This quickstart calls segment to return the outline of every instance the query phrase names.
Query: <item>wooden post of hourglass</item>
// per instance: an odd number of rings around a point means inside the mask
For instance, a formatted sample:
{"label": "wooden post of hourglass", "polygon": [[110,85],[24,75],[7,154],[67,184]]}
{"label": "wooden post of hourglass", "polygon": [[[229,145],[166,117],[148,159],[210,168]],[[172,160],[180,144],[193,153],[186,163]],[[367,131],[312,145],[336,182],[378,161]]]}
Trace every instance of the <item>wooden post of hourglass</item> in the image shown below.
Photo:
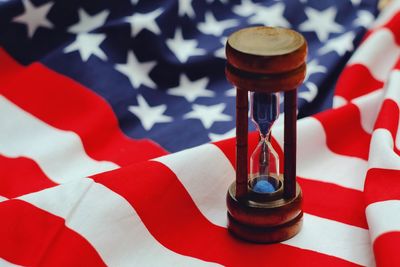
{"label": "wooden post of hourglass", "polygon": [[[296,182],[296,132],[297,88],[305,80],[307,45],[302,35],[290,29],[265,27],[251,27],[233,33],[228,39],[226,47],[227,62],[226,71],[227,79],[237,87],[236,115],[236,180],[230,187],[227,194],[228,216],[228,230],[236,236],[249,241],[266,243],[279,242],[290,238],[299,232],[302,224],[302,194],[300,186]],[[265,93],[285,92],[284,107],[284,174],[279,177],[279,186],[274,193],[258,193],[254,191],[248,181],[247,151],[248,121],[248,92]]]}
{"label": "wooden post of hourglass", "polygon": [[247,183],[248,169],[247,163],[248,147],[248,92],[244,90],[237,89],[236,102],[236,198],[241,198],[247,194],[248,181]]}

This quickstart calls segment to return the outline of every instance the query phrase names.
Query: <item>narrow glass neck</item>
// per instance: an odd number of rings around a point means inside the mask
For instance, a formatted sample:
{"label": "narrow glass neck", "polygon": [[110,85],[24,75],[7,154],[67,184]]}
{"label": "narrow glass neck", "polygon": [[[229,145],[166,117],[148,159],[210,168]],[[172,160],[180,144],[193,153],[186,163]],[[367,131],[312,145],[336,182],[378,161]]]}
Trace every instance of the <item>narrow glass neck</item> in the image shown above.
{"label": "narrow glass neck", "polygon": [[260,137],[259,139],[259,143],[263,142],[268,143],[266,142],[270,142],[271,134],[271,128],[268,132],[264,133],[260,131],[259,133]]}
{"label": "narrow glass neck", "polygon": [[279,157],[277,153],[274,149],[270,141],[271,137],[270,131],[266,136],[260,135],[260,139],[258,144],[252,154],[250,158],[250,177],[254,178],[256,176],[270,176],[271,172],[279,176]]}

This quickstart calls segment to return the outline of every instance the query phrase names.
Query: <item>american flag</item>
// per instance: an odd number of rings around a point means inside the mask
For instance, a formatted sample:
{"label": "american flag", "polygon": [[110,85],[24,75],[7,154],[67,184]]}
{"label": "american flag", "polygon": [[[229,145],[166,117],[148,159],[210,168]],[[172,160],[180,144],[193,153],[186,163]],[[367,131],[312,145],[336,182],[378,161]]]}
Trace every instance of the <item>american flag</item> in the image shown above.
{"label": "american flag", "polygon": [[[289,0],[285,1],[227,0],[132,0],[106,1],[0,0],[0,265],[11,266],[294,266],[400,266],[400,132],[400,0],[393,1],[379,13],[377,0]],[[297,176],[304,194],[304,227],[297,236],[280,244],[256,245],[235,239],[226,230],[226,192],[235,176],[234,104],[236,91],[224,78],[224,45],[230,32],[252,25],[289,27],[302,33],[308,41],[309,50],[307,78],[299,91]],[[278,121],[272,130],[274,147],[283,158],[283,124]],[[251,133],[249,150],[254,149],[258,135]]]}

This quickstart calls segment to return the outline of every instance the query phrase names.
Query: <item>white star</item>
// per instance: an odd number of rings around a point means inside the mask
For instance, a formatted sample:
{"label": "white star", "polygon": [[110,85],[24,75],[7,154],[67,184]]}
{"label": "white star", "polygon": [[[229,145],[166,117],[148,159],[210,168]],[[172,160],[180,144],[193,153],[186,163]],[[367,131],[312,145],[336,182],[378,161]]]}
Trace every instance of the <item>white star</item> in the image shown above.
{"label": "white star", "polygon": [[303,99],[307,101],[308,102],[312,102],[310,101],[314,100],[318,93],[318,89],[316,85],[314,83],[310,82],[306,82],[305,85],[308,89],[308,91],[299,92],[298,97]]}
{"label": "white star", "polygon": [[254,3],[250,0],[242,0],[241,4],[233,7],[233,12],[240,16],[246,17],[254,14],[256,10],[260,7],[259,5]]}
{"label": "white star", "polygon": [[226,91],[225,92],[225,96],[236,97],[237,90],[236,88],[232,88]]}
{"label": "white star", "polygon": [[193,39],[187,40],[183,39],[182,32],[181,28],[177,28],[173,39],[167,39],[166,43],[168,47],[175,55],[181,63],[185,63],[188,59],[189,57],[193,56],[197,56],[206,54],[206,50],[199,48],[197,48],[198,42],[197,40]]}
{"label": "white star", "polygon": [[306,7],[305,12],[308,18],[308,19],[299,25],[299,29],[305,32],[310,31],[314,31],[321,42],[326,41],[331,33],[339,33],[343,31],[343,27],[339,24],[335,22],[336,12],[337,14],[337,8],[333,7],[328,8],[323,11],[316,10],[310,7]]}
{"label": "white star", "polygon": [[190,112],[184,115],[185,120],[186,119],[199,119],[202,123],[205,128],[209,129],[215,122],[222,121],[232,121],[232,116],[228,115],[221,112],[225,109],[226,105],[225,103],[222,103],[211,106],[207,106],[195,104],[193,104],[192,108],[194,109]]}
{"label": "white star", "polygon": [[226,58],[225,51],[225,45],[227,41],[227,37],[222,37],[220,40],[220,41],[222,45],[222,47],[218,49],[214,52],[214,56],[217,57],[225,59]]}
{"label": "white star", "polygon": [[156,88],[156,84],[153,82],[149,76],[149,74],[153,68],[157,63],[154,61],[142,63],[139,62],[132,51],[128,51],[127,63],[123,64],[116,64],[115,69],[125,75],[131,81],[132,87],[136,89],[140,87],[142,84],[151,88]]}
{"label": "white star", "polygon": [[209,133],[208,135],[211,141],[214,142],[230,138],[235,137],[236,133],[236,128],[234,128],[223,134]]}
{"label": "white star", "polygon": [[212,97],[216,94],[214,92],[206,89],[207,83],[208,85],[209,80],[207,77],[194,81],[190,81],[186,75],[182,74],[180,78],[179,86],[172,88],[168,90],[168,94],[177,96],[181,96],[185,98],[187,101],[192,102],[199,97]]}
{"label": "white star", "polygon": [[315,59],[313,59],[313,60],[307,63],[307,66],[305,80],[306,82],[312,74],[317,73],[326,73],[327,71],[326,67],[322,65],[319,65],[317,60]]}
{"label": "white star", "polygon": [[360,26],[365,28],[369,28],[369,27],[374,20],[374,16],[371,12],[364,10],[359,10],[357,13],[357,18],[353,21],[353,25],[356,26]]}
{"label": "white star", "polygon": [[68,32],[77,34],[80,33],[85,32],[89,32],[98,28],[99,28],[104,25],[107,18],[110,12],[108,10],[104,10],[92,16],[87,13],[86,13],[84,9],[81,8],[78,10],[79,20],[76,24],[72,25],[68,28]]}
{"label": "white star", "polygon": [[172,117],[164,115],[164,113],[168,106],[164,104],[156,106],[151,107],[146,101],[143,96],[139,95],[137,98],[138,102],[138,106],[134,106],[132,105],[128,107],[128,110],[134,114],[135,116],[139,118],[142,125],[144,129],[148,131],[157,123],[162,123],[174,121]]}
{"label": "white star", "polygon": [[95,55],[101,59],[106,61],[107,56],[99,46],[103,42],[106,37],[106,34],[90,33],[81,33],[77,35],[76,40],[63,49],[64,53],[69,53],[75,51],[79,51],[81,57],[83,61],[87,61],[91,55]]}
{"label": "white star", "polygon": [[131,27],[131,36],[133,37],[135,36],[144,29],[146,29],[152,32],[157,35],[161,33],[161,31],[159,27],[156,22],[156,18],[161,14],[162,14],[163,10],[162,8],[159,8],[155,10],[154,11],[143,14],[144,13],[136,13],[129,17],[125,18],[125,21],[130,23]]}
{"label": "white star", "polygon": [[138,4],[139,0],[131,0],[132,5],[134,5]]}
{"label": "white star", "polygon": [[351,0],[352,4],[355,5],[360,5],[361,1],[362,0]]}
{"label": "white star", "polygon": [[237,21],[233,19],[223,20],[219,21],[215,19],[215,18],[211,12],[206,12],[205,15],[205,22],[202,22],[198,24],[198,26],[199,30],[205,34],[208,34],[217,36],[221,36],[226,29],[239,25]]}
{"label": "white star", "polygon": [[49,2],[38,7],[36,7],[28,0],[24,0],[22,1],[24,8],[24,13],[12,19],[14,22],[26,24],[28,35],[31,39],[39,27],[49,28],[50,29],[54,27],[54,26],[46,17],[54,3]]}
{"label": "white star", "polygon": [[190,18],[194,18],[195,16],[195,14],[192,5],[192,0],[178,0],[178,12],[179,16],[184,17],[182,16],[186,15]]}
{"label": "white star", "polygon": [[261,6],[257,7],[256,11],[255,9],[255,13],[251,18],[250,16],[249,23],[252,24],[260,24],[268,26],[290,27],[290,23],[285,19],[284,15],[285,5],[282,3],[277,3],[272,6],[267,7]]}
{"label": "white star", "polygon": [[332,51],[335,51],[339,56],[343,56],[347,51],[352,51],[354,48],[353,42],[355,37],[355,34],[351,31],[332,39],[331,39],[327,42],[318,50],[318,54],[323,55],[321,54],[326,54]]}

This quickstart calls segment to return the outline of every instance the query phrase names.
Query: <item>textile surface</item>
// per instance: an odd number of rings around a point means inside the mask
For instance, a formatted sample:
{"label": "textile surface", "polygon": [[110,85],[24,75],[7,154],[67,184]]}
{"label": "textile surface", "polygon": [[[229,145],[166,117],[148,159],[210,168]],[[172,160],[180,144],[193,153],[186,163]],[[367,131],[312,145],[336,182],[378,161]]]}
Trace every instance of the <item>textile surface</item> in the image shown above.
{"label": "textile surface", "polygon": [[[0,265],[13,266],[296,266],[400,266],[400,157],[399,110],[400,102],[400,1],[394,1],[379,13],[376,1],[249,1],[184,1],[29,1],[0,1]],[[308,71],[305,83],[299,90],[297,178],[304,195],[304,223],[302,231],[290,240],[274,245],[256,245],[233,238],[226,229],[226,191],[235,178],[235,90],[224,78],[224,44],[228,35],[236,30],[251,25],[261,25],[290,27],[303,33],[309,44]],[[279,117],[272,130],[272,144],[283,159],[283,116]],[[258,136],[253,131],[249,136],[249,151],[254,149]]]}

